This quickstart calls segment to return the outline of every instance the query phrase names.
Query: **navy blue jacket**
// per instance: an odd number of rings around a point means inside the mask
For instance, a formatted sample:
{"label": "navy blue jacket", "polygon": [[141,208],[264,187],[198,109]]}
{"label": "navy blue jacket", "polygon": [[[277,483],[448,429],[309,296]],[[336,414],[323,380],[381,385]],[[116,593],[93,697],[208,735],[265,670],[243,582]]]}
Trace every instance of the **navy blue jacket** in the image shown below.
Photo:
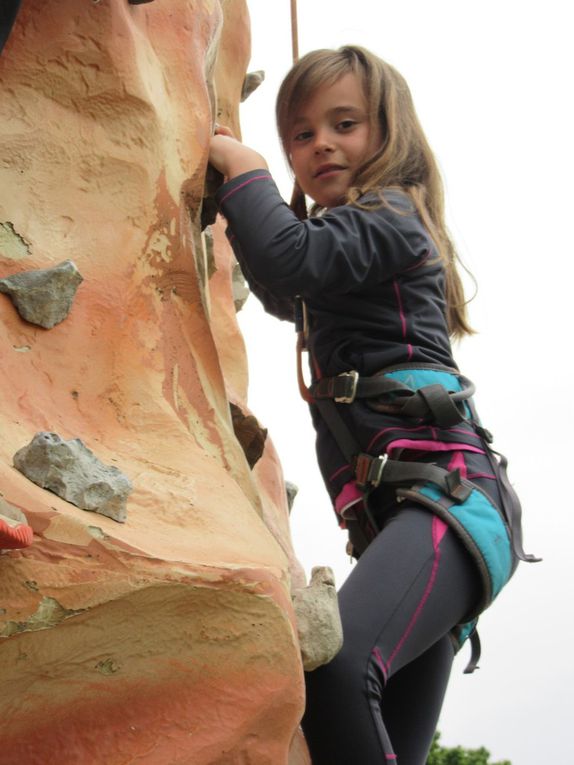
{"label": "navy blue jacket", "polygon": [[[282,319],[293,319],[293,297],[303,296],[309,313],[309,347],[314,364],[312,371],[315,378],[356,370],[361,375],[370,375],[395,365],[435,365],[456,371],[450,346],[445,313],[444,272],[434,244],[408,196],[399,190],[385,191],[386,204],[366,210],[350,204],[333,208],[318,217],[301,222],[285,203],[267,170],[260,170],[238,176],[220,188],[215,198],[229,225],[228,235],[235,253],[253,292],[259,297],[268,311]],[[341,413],[365,451],[383,452],[389,439],[375,438],[383,430],[410,435],[402,419],[374,412],[359,400],[351,406],[340,405]],[[353,474],[313,405],[313,421],[318,434],[317,445],[319,465],[333,500]],[[375,201],[372,196],[361,201],[366,204]]]}

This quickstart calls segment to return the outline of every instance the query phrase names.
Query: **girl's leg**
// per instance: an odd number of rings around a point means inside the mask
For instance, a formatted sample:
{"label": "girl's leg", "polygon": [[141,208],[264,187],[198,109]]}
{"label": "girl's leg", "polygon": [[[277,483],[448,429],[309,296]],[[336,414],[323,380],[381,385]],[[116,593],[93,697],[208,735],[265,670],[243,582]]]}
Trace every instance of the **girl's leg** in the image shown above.
{"label": "girl's leg", "polygon": [[453,645],[449,636],[445,635],[441,638],[423,654],[391,676],[384,690],[383,696],[382,713],[385,726],[400,765],[411,763],[425,763],[434,733],[436,729],[447,686],[454,655]]}
{"label": "girl's leg", "polygon": [[[314,765],[378,765],[389,762],[405,765],[424,765],[441,706],[453,656],[447,632],[463,618],[477,600],[480,586],[477,572],[468,554],[454,534],[437,518],[422,508],[401,506],[400,510],[367,549],[340,591],[339,597],[345,644],[336,658],[327,665],[307,674],[307,705],[303,726]],[[391,741],[391,733],[396,736],[398,742]]]}

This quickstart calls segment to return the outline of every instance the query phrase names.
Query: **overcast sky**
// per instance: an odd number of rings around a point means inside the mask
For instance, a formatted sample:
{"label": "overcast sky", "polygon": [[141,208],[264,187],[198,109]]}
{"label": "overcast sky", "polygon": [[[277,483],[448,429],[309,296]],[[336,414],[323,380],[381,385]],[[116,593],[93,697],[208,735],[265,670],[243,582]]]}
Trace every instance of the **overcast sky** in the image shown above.
{"label": "overcast sky", "polygon": [[[365,45],[397,67],[409,82],[420,118],[443,171],[447,196],[448,224],[464,261],[478,281],[479,291],[470,308],[471,319],[479,334],[455,349],[460,369],[478,385],[477,401],[482,420],[495,436],[495,446],[510,457],[511,477],[523,500],[526,550],[544,556],[543,564],[522,564],[511,583],[481,620],[482,668],[472,676],[462,676],[468,649],[458,656],[439,727],[445,744],[489,748],[493,760],[507,758],[515,765],[568,765],[574,762],[571,689],[574,684],[572,591],[573,505],[566,455],[570,454],[568,429],[574,426],[570,331],[573,296],[570,282],[573,251],[571,223],[574,122],[571,115],[573,60],[568,2],[417,0],[389,3],[378,0],[298,0],[300,52],[350,43]],[[308,574],[313,565],[333,566],[339,586],[352,568],[344,553],[346,537],[337,527],[315,463],[313,434],[305,404],[298,398],[295,380],[294,333],[291,326],[264,315],[253,296],[239,315],[248,346],[250,369],[250,406],[269,432],[280,454],[286,478],[301,487],[291,518],[295,549]],[[291,184],[275,136],[273,105],[278,86],[291,63],[290,0],[249,0],[253,33],[251,70],[265,69],[266,81],[242,106],[243,141],[265,154],[282,192],[288,199]]]}

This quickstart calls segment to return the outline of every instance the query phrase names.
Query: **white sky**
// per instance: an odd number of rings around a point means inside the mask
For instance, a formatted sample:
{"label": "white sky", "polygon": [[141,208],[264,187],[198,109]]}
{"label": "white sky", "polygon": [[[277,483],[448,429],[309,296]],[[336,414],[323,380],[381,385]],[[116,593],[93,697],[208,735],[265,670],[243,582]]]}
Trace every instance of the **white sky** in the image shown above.
{"label": "white sky", "polygon": [[[495,446],[510,457],[511,477],[522,498],[525,518],[525,548],[544,557],[543,564],[522,565],[511,583],[481,620],[482,668],[472,676],[462,676],[468,649],[457,658],[440,725],[444,744],[489,748],[493,760],[510,759],[513,765],[569,765],[574,762],[571,689],[574,684],[571,553],[573,546],[572,492],[568,490],[567,428],[574,425],[567,330],[573,298],[570,282],[573,247],[571,224],[574,122],[571,113],[573,61],[572,28],[566,17],[568,2],[417,0],[389,3],[378,0],[299,0],[299,52],[349,43],[363,44],[397,67],[410,84],[421,121],[442,168],[447,192],[448,223],[463,259],[478,280],[479,293],[471,305],[471,320],[480,333],[455,350],[459,366],[478,386],[477,401],[483,422],[495,433]],[[286,478],[301,487],[291,518],[295,549],[308,574],[313,565],[332,565],[340,585],[352,568],[344,553],[346,537],[337,527],[315,463],[314,438],[305,404],[298,398],[295,380],[293,327],[266,316],[252,296],[239,316],[250,354],[250,406],[269,432],[281,456]],[[290,184],[275,136],[273,112],[276,89],[291,63],[289,0],[248,0],[252,21],[253,50],[250,70],[265,69],[267,79],[242,107],[243,140],[267,157],[284,196],[290,196]]]}

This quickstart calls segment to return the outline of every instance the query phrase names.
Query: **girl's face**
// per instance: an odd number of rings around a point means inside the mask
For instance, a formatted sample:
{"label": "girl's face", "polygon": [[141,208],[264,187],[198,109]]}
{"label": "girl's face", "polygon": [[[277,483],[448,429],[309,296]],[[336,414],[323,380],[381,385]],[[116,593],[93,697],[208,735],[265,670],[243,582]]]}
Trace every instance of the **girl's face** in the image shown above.
{"label": "girl's face", "polygon": [[382,140],[380,128],[372,129],[370,122],[367,102],[360,79],[353,73],[348,73],[332,84],[319,87],[297,110],[289,138],[289,155],[292,167],[300,188],[320,206],[330,208],[344,203],[347,192],[354,180],[357,169],[377,150]]}

